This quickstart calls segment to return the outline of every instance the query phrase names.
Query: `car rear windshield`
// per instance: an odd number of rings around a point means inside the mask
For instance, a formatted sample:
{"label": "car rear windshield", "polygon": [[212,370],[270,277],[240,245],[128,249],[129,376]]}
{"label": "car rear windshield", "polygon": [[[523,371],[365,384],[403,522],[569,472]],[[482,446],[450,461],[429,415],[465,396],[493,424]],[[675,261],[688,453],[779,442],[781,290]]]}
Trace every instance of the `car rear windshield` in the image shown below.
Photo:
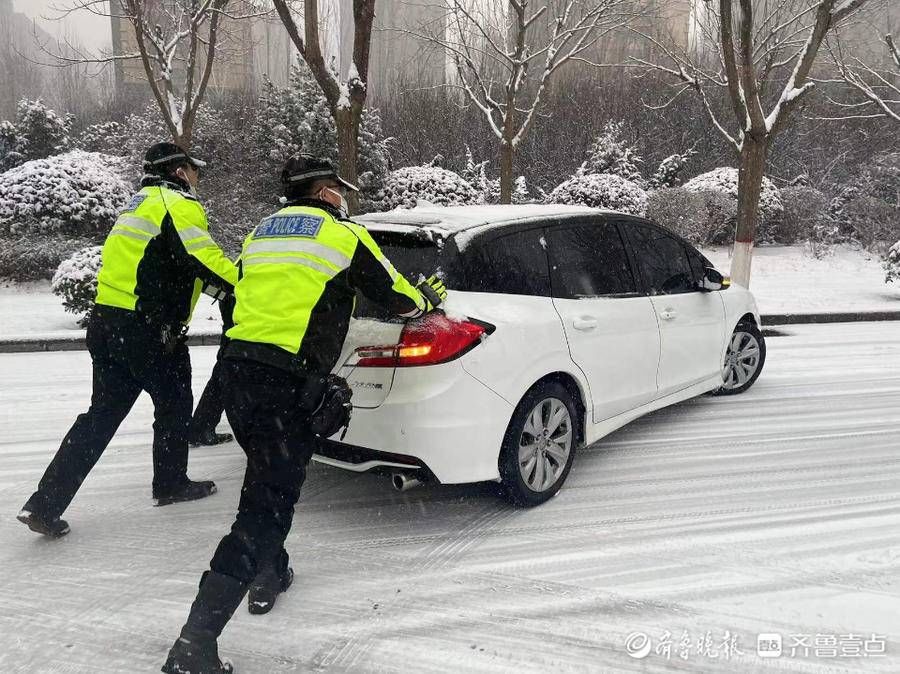
{"label": "car rear windshield", "polygon": [[[386,257],[402,275],[414,285],[422,278],[427,278],[432,274],[439,273],[449,287],[454,287],[449,276],[450,271],[446,263],[450,256],[445,252],[446,242],[442,239],[436,239],[428,232],[423,230],[408,232],[393,232],[370,230],[372,236]],[[392,320],[396,318],[379,305],[358,294],[355,314],[356,318],[373,318],[381,320]]]}

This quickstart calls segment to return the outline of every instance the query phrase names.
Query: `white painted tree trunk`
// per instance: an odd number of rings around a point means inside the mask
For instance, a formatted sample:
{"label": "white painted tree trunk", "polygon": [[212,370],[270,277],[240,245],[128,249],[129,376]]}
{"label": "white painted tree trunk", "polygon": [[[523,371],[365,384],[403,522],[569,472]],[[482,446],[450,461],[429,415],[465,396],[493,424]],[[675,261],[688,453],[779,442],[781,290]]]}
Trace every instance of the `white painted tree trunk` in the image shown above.
{"label": "white painted tree trunk", "polygon": [[735,241],[733,252],[732,263],[730,272],[732,283],[748,288],[750,281],[753,241]]}

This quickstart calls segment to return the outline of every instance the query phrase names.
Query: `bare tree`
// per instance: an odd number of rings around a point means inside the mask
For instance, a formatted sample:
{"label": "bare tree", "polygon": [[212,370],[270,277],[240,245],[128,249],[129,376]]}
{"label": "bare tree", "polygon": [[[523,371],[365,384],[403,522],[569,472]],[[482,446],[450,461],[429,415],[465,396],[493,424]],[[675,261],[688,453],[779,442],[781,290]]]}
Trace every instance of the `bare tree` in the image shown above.
{"label": "bare tree", "polygon": [[[146,79],[169,133],[175,142],[190,147],[195,118],[206,94],[220,45],[224,21],[263,15],[265,11],[255,12],[246,0],[76,0],[56,9],[60,19],[74,12],[89,12],[102,16],[114,17],[128,24],[133,34],[133,47],[122,53],[94,56],[72,49],[51,54],[61,66],[79,64],[108,64],[120,61],[140,61]],[[236,7],[241,14],[229,12]]]}
{"label": "bare tree", "polygon": [[840,75],[840,80],[827,80],[831,82],[841,82],[849,86],[861,101],[847,103],[830,99],[837,107],[848,110],[846,115],[829,119],[886,118],[900,123],[900,49],[891,34],[886,34],[883,39],[890,65],[879,67],[850,53],[844,46],[838,43],[830,50],[837,70]]}
{"label": "bare tree", "polygon": [[[292,11],[294,3],[290,0],[274,0],[274,6],[300,55],[308,65],[327,102],[336,126],[339,164],[344,177],[355,184],[358,179],[358,140],[361,119],[367,97],[367,81],[372,30],[375,13],[375,0],[353,0],[353,35],[352,64],[345,80],[334,64],[326,62],[322,49],[321,25],[318,0],[304,0],[303,7],[304,32],[301,36]],[[351,212],[358,210],[358,197],[354,192],[347,196]]]}
{"label": "bare tree", "polygon": [[[733,149],[739,160],[738,210],[731,274],[736,283],[749,287],[753,242],[757,227],[759,202],[767,158],[774,139],[786,126],[814,85],[810,73],[825,38],[835,27],[865,4],[865,0],[718,0],[718,11],[709,11],[702,29],[712,50],[711,54],[702,49],[678,49],[649,36],[663,57],[658,63],[634,58],[635,64],[667,73],[679,82],[675,97],[692,90],[701,100],[712,122]],[[713,96],[723,91],[732,115],[729,122],[716,111]]]}
{"label": "bare tree", "polygon": [[597,50],[599,42],[610,33],[629,24],[639,14],[635,0],[490,0],[479,2],[468,0],[437,0],[445,15],[443,22],[430,24],[408,32],[437,46],[446,52],[454,69],[448,86],[460,88],[468,99],[482,112],[499,144],[500,168],[500,202],[511,203],[516,152],[540,112],[548,87],[564,65],[577,61],[589,61],[589,56]]}

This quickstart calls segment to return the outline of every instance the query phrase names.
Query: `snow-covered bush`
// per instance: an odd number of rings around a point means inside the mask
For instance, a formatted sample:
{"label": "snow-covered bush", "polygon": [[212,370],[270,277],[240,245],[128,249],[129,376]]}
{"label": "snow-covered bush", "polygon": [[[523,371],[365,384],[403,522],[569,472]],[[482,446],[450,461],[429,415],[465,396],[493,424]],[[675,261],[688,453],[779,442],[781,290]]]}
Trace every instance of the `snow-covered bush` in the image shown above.
{"label": "snow-covered bush", "polygon": [[637,151],[625,137],[625,122],[610,121],[605,126],[602,132],[594,141],[588,154],[588,158],[577,171],[577,175],[606,174],[616,175],[643,188],[645,183],[640,173],[639,166],[643,161]]}
{"label": "snow-covered bush", "polygon": [[878,248],[896,239],[890,232],[900,228],[900,217],[900,152],[887,152],[876,156],[868,164],[861,166],[858,176],[849,184],[836,186],[837,195],[832,200],[829,208],[831,219],[839,229],[842,236],[856,241],[868,248],[874,246]]}
{"label": "snow-covered bush", "polygon": [[647,209],[648,197],[646,192],[636,184],[617,175],[602,174],[575,175],[556,187],[545,199],[545,203],[554,203],[595,207],[641,216],[645,215]]}
{"label": "snow-covered bush", "polygon": [[89,152],[98,152],[111,155],[120,155],[125,156],[129,155],[129,143],[130,137],[125,126],[115,121],[108,121],[87,126],[78,137],[77,142],[78,148]]}
{"label": "snow-covered bush", "polygon": [[25,141],[14,124],[8,120],[0,121],[0,172],[26,161],[23,153],[25,149]]}
{"label": "snow-covered bush", "polygon": [[383,188],[378,195],[377,203],[380,210],[390,210],[396,208],[413,208],[419,200],[426,201],[435,205],[448,206],[477,204],[481,200],[477,190],[457,173],[432,164],[420,166],[404,167],[393,171],[388,175]]}
{"label": "snow-covered bush", "polygon": [[[487,167],[490,163],[489,159],[476,163],[470,148],[466,144],[466,166],[460,174],[462,178],[471,184],[480,193],[480,203],[489,204],[500,204],[500,178],[490,178],[487,174]],[[529,192],[525,176],[517,176],[514,181],[512,195],[512,204],[523,204],[532,202],[533,200]]]}
{"label": "snow-covered bush", "polygon": [[885,255],[883,265],[886,272],[885,282],[890,283],[896,281],[900,281],[900,241],[897,241],[888,251]]}
{"label": "snow-covered bush", "polygon": [[733,240],[736,212],[736,202],[720,192],[707,191],[701,192],[693,192],[677,187],[660,189],[650,192],[648,198],[647,217],[688,240],[696,245],[718,245],[727,243]]}
{"label": "snow-covered bush", "polygon": [[67,234],[102,235],[108,230],[132,193],[132,188],[116,172],[123,169],[121,158],[76,150],[60,155],[27,162],[0,175],[0,233],[18,234],[25,232],[59,232]]}
{"label": "snow-covered bush", "polygon": [[658,189],[676,187],[681,183],[681,176],[690,158],[696,154],[696,150],[690,149],[682,153],[676,153],[662,160],[655,172],[648,182],[649,189]]}
{"label": "snow-covered bush", "polygon": [[71,237],[59,234],[36,236],[31,235],[17,236],[0,236],[0,279],[19,282],[50,279],[62,261],[74,252],[94,243],[91,239],[80,237]]}
{"label": "snow-covered bush", "polygon": [[679,188],[664,188],[651,192],[648,196],[648,204],[646,216],[650,219],[695,244],[701,244],[706,242],[707,223],[705,218],[704,199],[701,194],[687,191]]}
{"label": "snow-covered bush", "polygon": [[80,316],[80,323],[85,326],[88,321],[95,302],[97,286],[97,278],[101,263],[101,256],[102,246],[91,246],[79,250],[61,263],[53,276],[51,283],[51,291],[62,298],[62,303],[65,310]]}
{"label": "snow-covered bush", "polygon": [[784,216],[781,222],[772,232],[772,237],[775,243],[790,244],[814,238],[818,244],[826,243],[829,227],[833,224],[828,215],[829,201],[826,195],[815,188],[803,186],[781,188],[780,195],[784,210]]}
{"label": "snow-covered bush", "polygon": [[900,208],[900,152],[888,152],[877,155],[869,164],[862,167],[858,184],[859,189],[862,194],[879,199],[896,208]]}
{"label": "snow-covered bush", "polygon": [[854,239],[867,249],[877,251],[884,251],[886,246],[900,239],[900,209],[894,208],[888,203],[875,197],[863,196],[849,202],[844,209],[847,224],[853,233]]}
{"label": "snow-covered bush", "polygon": [[138,112],[127,115],[123,122],[124,135],[125,139],[124,146],[124,152],[140,170],[140,164],[146,151],[151,144],[158,142],[171,140],[170,134],[165,127],[160,113],[155,104],[150,104]]}
{"label": "snow-covered bush", "polygon": [[[772,233],[779,225],[783,218],[784,210],[778,188],[767,178],[763,178],[761,193],[758,212],[759,220],[756,237],[757,242],[772,242]],[[737,201],[738,189],[738,170],[730,167],[721,167],[695,177],[684,184],[685,189],[696,192],[703,191],[715,191],[731,196]]]}
{"label": "snow-covered bush", "polygon": [[[289,87],[282,89],[266,80],[259,102],[252,143],[264,157],[280,166],[287,158],[301,152],[328,158],[336,162],[338,158],[336,127],[324,95],[305,64],[301,62],[292,69]],[[382,186],[390,167],[389,139],[384,138],[379,115],[375,110],[367,109],[363,112],[359,133],[358,179],[364,203],[372,199]]]}
{"label": "snow-covered bush", "polygon": [[74,117],[70,115],[60,116],[54,111],[46,107],[40,99],[34,101],[23,99],[18,102],[15,123],[5,122],[0,143],[0,168],[6,169],[30,160],[45,158],[68,150],[70,146],[70,132]]}

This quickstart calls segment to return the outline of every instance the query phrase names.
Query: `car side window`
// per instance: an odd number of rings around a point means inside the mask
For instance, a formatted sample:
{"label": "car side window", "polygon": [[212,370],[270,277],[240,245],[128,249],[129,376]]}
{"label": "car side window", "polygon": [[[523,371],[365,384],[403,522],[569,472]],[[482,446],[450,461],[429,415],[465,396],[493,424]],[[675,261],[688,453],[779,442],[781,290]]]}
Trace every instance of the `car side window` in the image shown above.
{"label": "car side window", "polygon": [[648,290],[652,295],[685,293],[698,291],[693,271],[685,246],[682,241],[655,227],[629,222],[626,226],[633,244],[635,254]]}
{"label": "car side window", "polygon": [[550,293],[550,283],[546,251],[543,241],[543,229],[538,228],[500,236],[477,244],[467,251],[467,275],[470,281],[470,290],[476,292],[539,296],[549,297]]}
{"label": "car side window", "polygon": [[701,253],[691,246],[687,244],[686,249],[691,269],[695,283],[699,284],[705,278],[705,269],[714,266]]}
{"label": "car side window", "polygon": [[625,248],[617,227],[606,222],[593,225],[549,228],[547,234],[549,247],[551,286],[554,297],[569,299],[635,293],[637,289]]}

